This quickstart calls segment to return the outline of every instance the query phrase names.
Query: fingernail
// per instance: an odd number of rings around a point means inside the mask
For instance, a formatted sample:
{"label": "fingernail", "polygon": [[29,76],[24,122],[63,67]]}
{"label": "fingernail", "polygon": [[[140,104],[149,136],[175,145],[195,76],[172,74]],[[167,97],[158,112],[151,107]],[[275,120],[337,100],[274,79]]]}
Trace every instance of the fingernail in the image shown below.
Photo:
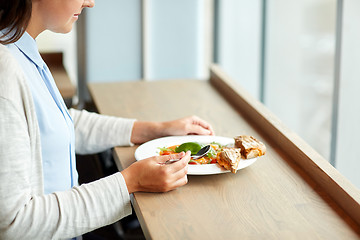
{"label": "fingernail", "polygon": [[180,156],[185,155],[185,152],[183,151],[179,153]]}

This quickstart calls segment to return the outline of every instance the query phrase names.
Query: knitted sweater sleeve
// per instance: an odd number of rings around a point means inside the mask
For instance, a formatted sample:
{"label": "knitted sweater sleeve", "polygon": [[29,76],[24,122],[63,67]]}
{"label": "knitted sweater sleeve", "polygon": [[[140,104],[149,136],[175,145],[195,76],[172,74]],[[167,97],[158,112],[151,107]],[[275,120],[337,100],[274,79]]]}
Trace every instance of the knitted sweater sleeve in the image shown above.
{"label": "knitted sweater sleeve", "polygon": [[125,182],[120,172],[94,182],[75,187],[71,190],[47,195],[34,193],[33,178],[37,178],[41,171],[32,172],[33,162],[27,126],[24,122],[24,117],[19,114],[8,100],[0,98],[0,145],[0,239],[54,239],[71,238],[100,227],[114,222],[131,213],[130,201]]}
{"label": "knitted sweater sleeve", "polygon": [[136,119],[129,119],[110,116],[106,116],[94,113],[87,112],[86,110],[78,111],[80,110],[70,109],[69,111],[73,119],[74,124],[75,128],[75,149],[77,153],[82,154],[88,154],[93,153],[100,152],[112,147],[117,146],[127,146],[132,145],[131,141],[130,141],[133,124]]}

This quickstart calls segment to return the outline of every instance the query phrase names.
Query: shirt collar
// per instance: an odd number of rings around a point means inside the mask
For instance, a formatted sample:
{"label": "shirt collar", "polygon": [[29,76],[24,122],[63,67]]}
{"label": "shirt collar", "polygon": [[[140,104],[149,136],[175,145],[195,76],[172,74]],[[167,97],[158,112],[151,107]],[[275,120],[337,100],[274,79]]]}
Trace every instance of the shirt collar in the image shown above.
{"label": "shirt collar", "polygon": [[20,51],[24,53],[27,57],[39,67],[42,68],[44,67],[44,62],[39,53],[36,42],[26,31],[22,36],[15,44]]}

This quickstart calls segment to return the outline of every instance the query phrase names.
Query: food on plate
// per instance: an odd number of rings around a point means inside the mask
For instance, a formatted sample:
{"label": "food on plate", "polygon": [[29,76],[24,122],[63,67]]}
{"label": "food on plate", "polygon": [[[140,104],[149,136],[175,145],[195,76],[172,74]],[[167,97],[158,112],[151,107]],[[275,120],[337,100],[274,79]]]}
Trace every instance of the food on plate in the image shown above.
{"label": "food on plate", "polygon": [[266,148],[264,144],[252,136],[242,135],[243,136],[238,136],[234,138],[235,142],[235,148],[240,148],[241,150],[241,154],[243,158],[248,159],[262,156],[266,153]]}
{"label": "food on plate", "polygon": [[186,142],[176,147],[175,150],[176,153],[179,153],[183,151],[185,152],[187,151],[191,151],[191,155],[195,155],[202,147],[199,143],[195,142]]}
{"label": "food on plate", "polygon": [[241,160],[241,149],[239,148],[225,148],[219,153],[217,161],[219,163],[218,164],[226,169],[231,171],[232,173],[236,173],[238,166]]}
{"label": "food on plate", "polygon": [[[198,159],[191,159],[188,164],[213,164],[217,163],[226,169],[231,171],[232,173],[236,173],[240,162],[243,160],[259,157],[264,155],[266,151],[265,145],[254,137],[245,135],[234,137],[234,144],[231,144],[231,146],[225,146],[215,142],[210,143],[211,148],[208,154]],[[180,144],[167,147],[159,147],[160,151],[160,155],[166,155],[178,153],[184,151],[191,151],[191,154],[194,155],[203,147],[210,144],[208,143],[205,144],[196,142],[187,142]]]}
{"label": "food on plate", "polygon": [[213,142],[209,144],[203,144],[195,142],[187,142],[180,145],[175,145],[167,147],[160,147],[160,155],[167,155],[182,152],[191,151],[191,154],[194,155],[203,147],[207,145],[211,145],[210,151],[203,157],[196,159],[191,159],[188,164],[212,164],[217,162],[217,158],[218,154],[221,150],[224,147],[220,144],[215,142]]}

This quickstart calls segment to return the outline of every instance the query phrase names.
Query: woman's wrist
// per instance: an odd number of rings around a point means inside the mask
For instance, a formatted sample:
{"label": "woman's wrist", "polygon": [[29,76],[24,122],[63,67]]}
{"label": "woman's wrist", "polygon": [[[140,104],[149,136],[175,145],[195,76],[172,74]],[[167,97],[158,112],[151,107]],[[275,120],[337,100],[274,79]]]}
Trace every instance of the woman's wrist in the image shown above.
{"label": "woman's wrist", "polygon": [[129,194],[139,191],[139,185],[136,179],[133,178],[133,176],[136,176],[132,171],[131,167],[127,167],[129,168],[124,169],[121,173],[125,181],[128,191]]}
{"label": "woman's wrist", "polygon": [[166,136],[166,128],[165,123],[161,122],[151,122],[139,121],[135,121],[133,126],[131,138],[131,142],[135,144],[143,143],[144,142],[157,138],[161,137]]}

